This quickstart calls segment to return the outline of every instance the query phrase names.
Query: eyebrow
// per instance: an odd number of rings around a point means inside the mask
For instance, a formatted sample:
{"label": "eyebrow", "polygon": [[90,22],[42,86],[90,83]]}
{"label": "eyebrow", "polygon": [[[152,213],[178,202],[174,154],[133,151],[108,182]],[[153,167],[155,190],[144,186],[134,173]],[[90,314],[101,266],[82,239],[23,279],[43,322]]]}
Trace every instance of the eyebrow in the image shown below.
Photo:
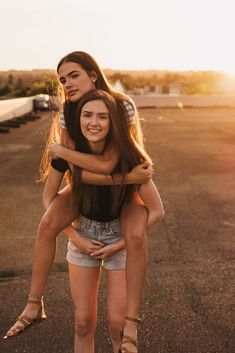
{"label": "eyebrow", "polygon": [[[70,72],[66,75],[68,77],[75,73],[79,73],[79,71],[78,70],[74,70]],[[66,77],[63,76],[59,77],[60,82],[62,79],[66,79],[64,78]]]}
{"label": "eyebrow", "polygon": [[[111,114],[104,112],[100,112],[97,114],[102,115],[108,115],[108,116]],[[83,110],[82,113],[94,113],[91,111],[87,110]]]}

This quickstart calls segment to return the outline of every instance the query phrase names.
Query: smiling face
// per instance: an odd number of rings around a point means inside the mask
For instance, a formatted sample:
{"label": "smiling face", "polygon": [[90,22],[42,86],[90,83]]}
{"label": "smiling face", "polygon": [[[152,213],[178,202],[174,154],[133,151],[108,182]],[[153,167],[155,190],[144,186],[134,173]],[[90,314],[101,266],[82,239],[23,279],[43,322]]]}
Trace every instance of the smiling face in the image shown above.
{"label": "smiling face", "polygon": [[108,109],[104,102],[100,99],[96,99],[98,100],[93,100],[88,102],[82,107],[80,119],[80,124],[82,133],[88,141],[91,148],[94,153],[102,153],[105,145],[106,138],[109,132],[110,126],[110,114]]}
{"label": "smiling face", "polygon": [[63,86],[65,94],[71,102],[75,102],[79,100],[83,95],[91,90],[95,89],[95,82],[97,78],[95,72],[94,72],[89,75],[79,64],[72,62],[64,62],[60,67],[58,73],[60,82]]}

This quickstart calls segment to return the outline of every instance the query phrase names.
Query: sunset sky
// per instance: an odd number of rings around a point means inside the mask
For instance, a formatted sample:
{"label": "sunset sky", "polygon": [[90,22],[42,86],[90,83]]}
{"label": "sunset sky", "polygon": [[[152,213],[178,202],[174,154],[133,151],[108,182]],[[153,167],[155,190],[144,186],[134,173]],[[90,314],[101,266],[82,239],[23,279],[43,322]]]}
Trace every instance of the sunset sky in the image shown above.
{"label": "sunset sky", "polygon": [[230,72],[235,74],[235,57],[234,40],[235,26],[233,6],[234,0],[114,0],[43,0],[39,1],[31,0],[7,0],[1,1],[0,8],[1,50],[0,61],[0,70],[45,68],[54,69],[59,59],[70,51],[83,50],[94,56],[103,68],[142,70],[148,69],[191,70],[217,70]]}

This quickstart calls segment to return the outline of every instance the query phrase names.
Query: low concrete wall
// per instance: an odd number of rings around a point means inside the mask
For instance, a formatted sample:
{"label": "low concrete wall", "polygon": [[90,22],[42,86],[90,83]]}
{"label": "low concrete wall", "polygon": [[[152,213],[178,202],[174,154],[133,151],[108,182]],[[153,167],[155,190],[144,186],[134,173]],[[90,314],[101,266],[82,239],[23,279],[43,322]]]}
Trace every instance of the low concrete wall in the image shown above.
{"label": "low concrete wall", "polygon": [[[231,107],[235,108],[235,95],[183,95],[179,96],[157,95],[133,95],[131,96],[135,103],[137,108],[146,107],[166,108],[189,107]],[[0,122],[10,119],[22,116],[33,111],[33,102],[36,97],[28,97],[24,98],[21,98],[4,100],[0,101]]]}
{"label": "low concrete wall", "polygon": [[146,107],[166,108],[187,107],[235,107],[235,95],[182,95],[178,96],[158,95],[132,95],[131,97],[135,101],[137,108]]}
{"label": "low concrete wall", "polygon": [[0,122],[14,118],[16,118],[24,115],[33,111],[33,101],[35,97],[27,97],[25,98],[20,98],[4,100],[0,100]]}

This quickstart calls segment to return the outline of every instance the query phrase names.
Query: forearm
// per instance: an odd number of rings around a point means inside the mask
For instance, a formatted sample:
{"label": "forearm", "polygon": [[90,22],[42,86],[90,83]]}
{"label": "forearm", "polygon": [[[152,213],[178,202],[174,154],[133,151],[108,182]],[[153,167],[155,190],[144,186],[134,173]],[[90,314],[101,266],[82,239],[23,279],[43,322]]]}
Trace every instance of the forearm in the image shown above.
{"label": "forearm", "polygon": [[63,228],[63,233],[73,242],[74,242],[76,238],[77,241],[80,236],[81,238],[81,236],[72,225],[67,226],[64,230]]}
{"label": "forearm", "polygon": [[66,130],[68,129],[62,129],[61,134],[61,145],[69,149],[74,149],[74,142],[69,135],[68,131]]}
{"label": "forearm", "polygon": [[124,238],[121,239],[117,242],[111,245],[108,246],[112,247],[113,253],[118,251],[124,249],[126,246]]}
{"label": "forearm", "polygon": [[158,221],[159,221],[164,218],[165,215],[163,205],[158,191],[155,185],[151,179],[147,184],[144,184],[140,186],[139,190],[139,194],[145,205],[148,211],[148,229],[149,229]]}
{"label": "forearm", "polygon": [[93,173],[85,170],[82,170],[81,176],[81,180],[84,184],[99,185],[110,185],[131,184],[135,184],[135,180],[132,173],[128,173],[124,175],[120,174],[106,175]]}
{"label": "forearm", "polygon": [[116,165],[117,163],[117,158],[114,154],[112,158],[108,153],[106,155],[102,155],[98,156],[98,155],[87,154],[77,151],[61,146],[57,149],[57,157],[59,157],[65,160],[69,163],[78,166],[83,169],[87,170],[91,172],[103,174],[110,174]]}

